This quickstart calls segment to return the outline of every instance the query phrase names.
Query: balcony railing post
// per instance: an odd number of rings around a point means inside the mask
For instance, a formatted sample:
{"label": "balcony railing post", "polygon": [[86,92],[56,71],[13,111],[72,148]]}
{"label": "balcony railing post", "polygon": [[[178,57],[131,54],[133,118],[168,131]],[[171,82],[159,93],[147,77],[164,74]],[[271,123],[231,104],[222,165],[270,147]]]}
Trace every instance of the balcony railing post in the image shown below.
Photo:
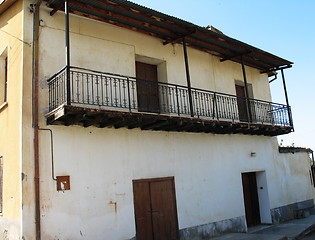
{"label": "balcony railing post", "polygon": [[130,90],[129,77],[127,77],[127,92],[128,98],[129,108],[129,112],[131,112],[131,105]]}
{"label": "balcony railing post", "polygon": [[269,108],[271,120],[271,124],[274,125],[275,119],[275,117],[273,111],[273,107],[271,103],[269,103]]}
{"label": "balcony railing post", "polygon": [[176,84],[175,88],[176,92],[176,96],[177,106],[178,116],[180,116],[180,111],[179,100],[178,87]]}
{"label": "balcony railing post", "polygon": [[215,112],[218,120],[219,120],[218,110],[217,101],[216,97],[217,99],[217,97],[215,92],[214,91],[213,100],[213,120],[215,117]]}

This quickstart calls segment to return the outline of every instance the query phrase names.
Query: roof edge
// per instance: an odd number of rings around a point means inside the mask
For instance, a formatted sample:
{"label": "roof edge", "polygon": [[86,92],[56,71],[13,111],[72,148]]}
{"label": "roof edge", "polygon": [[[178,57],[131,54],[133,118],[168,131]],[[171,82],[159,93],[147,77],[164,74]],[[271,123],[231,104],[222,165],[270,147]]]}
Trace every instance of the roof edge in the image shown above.
{"label": "roof edge", "polygon": [[312,153],[314,151],[310,148],[296,147],[279,147],[279,152],[282,153],[289,153],[304,152]]}
{"label": "roof edge", "polygon": [[0,15],[1,15],[16,2],[18,1],[16,0],[6,0],[0,4]]}

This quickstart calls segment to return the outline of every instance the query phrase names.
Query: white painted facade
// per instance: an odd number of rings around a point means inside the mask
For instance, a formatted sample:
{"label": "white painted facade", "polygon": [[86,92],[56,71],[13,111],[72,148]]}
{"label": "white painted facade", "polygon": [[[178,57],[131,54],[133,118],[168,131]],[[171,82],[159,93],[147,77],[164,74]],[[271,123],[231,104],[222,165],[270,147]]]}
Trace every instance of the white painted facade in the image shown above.
{"label": "white painted facade", "polygon": [[[107,128],[102,129],[93,127],[47,125],[45,115],[48,111],[48,86],[46,80],[52,75],[64,67],[64,15],[60,12],[51,17],[48,8],[41,7],[40,17],[44,23],[40,30],[39,48],[40,94],[39,98],[40,128],[50,128],[53,132],[54,171],[56,176],[70,176],[71,191],[57,191],[52,171],[51,146],[50,137],[48,131],[40,131],[40,175],[41,229],[42,239],[51,239],[122,240],[134,238],[136,234],[132,180],[174,176],[179,230],[231,219],[240,218],[246,228],[244,201],[242,183],[242,172],[256,172],[259,202],[262,223],[272,223],[271,209],[313,199],[314,191],[309,174],[309,160],[306,154],[279,154],[277,142],[275,137],[229,134],[195,133],[151,131]],[[161,45],[161,40],[115,26],[79,17],[71,16],[70,20],[71,40],[71,65],[96,70],[126,75],[135,76],[135,61],[141,61],[158,65],[158,73],[159,81],[186,85],[183,51],[180,45]],[[235,95],[235,81],[244,81],[240,64],[228,61],[221,63],[217,57],[188,47],[192,86]],[[22,194],[23,209],[21,219],[22,228],[21,235],[26,240],[34,239],[34,204],[33,167],[31,109],[30,101],[31,87],[24,87],[23,99],[27,102],[23,105],[22,170],[24,176]],[[248,81],[252,86],[254,98],[271,102],[271,97],[267,75],[254,68],[246,67]],[[25,11],[23,25],[32,26],[32,14]],[[25,70],[23,80],[24,85],[31,86],[31,72]],[[31,42],[31,27],[25,29],[24,38],[25,42]],[[31,60],[30,49],[25,49],[24,62]]]}
{"label": "white painted facade", "polygon": [[[71,180],[71,191],[56,192],[56,184],[51,175],[50,142],[48,133],[42,132],[40,140],[42,165],[41,170],[42,233],[44,239],[129,239],[135,236],[135,222],[133,198],[132,180],[137,179],[175,176],[175,182],[179,228],[182,229],[224,220],[245,216],[241,172],[257,172],[257,181],[262,223],[272,223],[270,209],[296,202],[313,198],[311,184],[308,178],[302,180],[303,172],[299,173],[293,181],[301,181],[305,190],[297,200],[296,189],[285,180],[291,176],[284,171],[279,170],[278,166],[284,164],[287,160],[278,154],[276,139],[271,137],[235,135],[222,135],[198,133],[175,133],[120,129],[98,129],[93,127],[85,128],[77,126],[48,126],[54,132],[54,155],[56,176],[69,175]],[[114,26],[77,17],[71,17],[71,65],[102,71],[135,76],[135,60],[143,60],[148,63],[160,64],[159,80],[184,85],[186,82],[182,46],[162,45],[160,40]],[[64,38],[63,14],[57,14],[53,17],[48,16],[48,9],[42,9],[41,16],[46,25],[41,28],[40,43],[40,77],[42,84],[41,99],[42,125],[46,127],[44,115],[47,111],[48,102],[46,79],[64,66],[64,50],[61,46]],[[220,63],[218,58],[196,50],[189,49],[192,86],[226,93],[235,94],[235,81],[242,80],[241,66],[237,63],[229,62]],[[247,67],[248,81],[252,84],[254,98],[271,100],[267,76],[252,68]],[[112,203],[117,203],[117,211]],[[251,156],[252,151],[257,154]]]}
{"label": "white painted facade", "polygon": [[[289,166],[293,169],[300,172],[291,173],[280,168],[281,165],[290,165],[297,160],[278,154],[274,154],[277,150],[277,145],[274,138],[257,136],[204,134],[196,133],[171,133],[121,129],[106,129],[52,126],[54,134],[55,170],[57,175],[71,175],[71,191],[56,192],[56,185],[51,175],[49,135],[43,134],[42,139],[43,164],[42,171],[42,218],[44,239],[53,239],[58,232],[58,239],[80,239],[82,234],[84,239],[129,239],[135,236],[135,231],[133,197],[132,180],[137,179],[175,176],[175,180],[179,229],[186,228],[238,217],[245,215],[241,173],[246,172],[257,172],[257,181],[262,223],[271,223],[270,209],[313,198],[313,191],[308,172],[309,164],[305,155],[299,159],[300,166]],[[111,202],[117,202],[117,212],[114,206]],[[257,156],[251,156],[251,152],[255,152]]]}
{"label": "white painted facade", "polygon": [[[132,185],[132,179],[150,178],[174,176],[175,180],[178,216],[180,229],[209,223],[237,217],[245,215],[242,187],[241,172],[256,171],[262,172],[263,177],[273,170],[272,142],[269,137],[253,137],[238,135],[224,135],[185,133],[170,133],[135,130],[100,129],[76,127],[62,127],[58,126],[52,128],[54,132],[56,175],[71,175],[71,191],[57,192],[55,183],[51,178],[51,168],[49,154],[45,158],[45,166],[42,170],[42,194],[44,195],[42,216],[43,230],[47,239],[53,238],[56,232],[62,232],[58,237],[63,239],[80,238],[80,230],[87,239],[128,239],[135,236],[134,211]],[[45,135],[46,141],[41,142],[48,147],[42,147],[43,154],[49,153],[49,136]],[[277,194],[281,189],[280,184],[270,196]],[[263,218],[267,223],[271,222],[270,214]],[[117,213],[110,203],[117,202]],[[268,194],[268,180],[263,189]],[[256,152],[256,157],[251,157],[250,152]],[[46,194],[45,189],[51,189]]]}

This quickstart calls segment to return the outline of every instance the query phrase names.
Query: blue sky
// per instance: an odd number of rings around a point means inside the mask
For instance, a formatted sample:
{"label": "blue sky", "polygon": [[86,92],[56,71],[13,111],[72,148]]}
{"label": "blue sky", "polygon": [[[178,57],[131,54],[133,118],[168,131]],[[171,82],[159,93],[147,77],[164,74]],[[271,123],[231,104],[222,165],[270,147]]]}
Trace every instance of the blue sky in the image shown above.
{"label": "blue sky", "polygon": [[[295,132],[285,135],[279,136],[278,139],[283,139],[284,145],[290,145],[293,143],[297,146],[315,148],[315,69],[315,0],[276,0],[194,0],[130,0],[134,2],[170,15],[175,16],[201,26],[213,25],[227,35],[291,61],[294,62],[293,68],[284,71],[286,80],[290,104],[292,108]],[[283,89],[279,71],[279,76],[277,80],[271,84],[272,95],[274,102],[285,103]]]}

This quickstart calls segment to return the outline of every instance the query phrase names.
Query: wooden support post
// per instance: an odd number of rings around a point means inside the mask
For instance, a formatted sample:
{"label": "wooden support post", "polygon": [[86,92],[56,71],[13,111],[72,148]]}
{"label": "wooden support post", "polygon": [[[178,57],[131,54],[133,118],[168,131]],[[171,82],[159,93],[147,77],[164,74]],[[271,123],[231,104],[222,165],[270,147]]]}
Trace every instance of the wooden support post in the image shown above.
{"label": "wooden support post", "polygon": [[286,102],[288,113],[289,120],[290,126],[294,127],[293,126],[293,122],[292,118],[291,109],[289,103],[287,92],[286,84],[285,80],[284,73],[283,69],[281,69],[282,79],[283,85],[285,96]]}
{"label": "wooden support post", "polygon": [[190,76],[189,67],[188,58],[186,42],[185,38],[182,39],[183,43],[184,57],[185,61],[186,75],[188,90],[189,103],[190,107],[191,117],[195,116],[194,115],[193,110],[193,104],[192,100],[191,87]]}
{"label": "wooden support post", "polygon": [[252,116],[250,104],[249,97],[248,85],[246,75],[245,66],[243,60],[243,56],[241,56],[241,62],[243,74],[244,81],[245,87],[245,91],[246,105],[246,109],[249,123],[250,122],[252,122]]}

